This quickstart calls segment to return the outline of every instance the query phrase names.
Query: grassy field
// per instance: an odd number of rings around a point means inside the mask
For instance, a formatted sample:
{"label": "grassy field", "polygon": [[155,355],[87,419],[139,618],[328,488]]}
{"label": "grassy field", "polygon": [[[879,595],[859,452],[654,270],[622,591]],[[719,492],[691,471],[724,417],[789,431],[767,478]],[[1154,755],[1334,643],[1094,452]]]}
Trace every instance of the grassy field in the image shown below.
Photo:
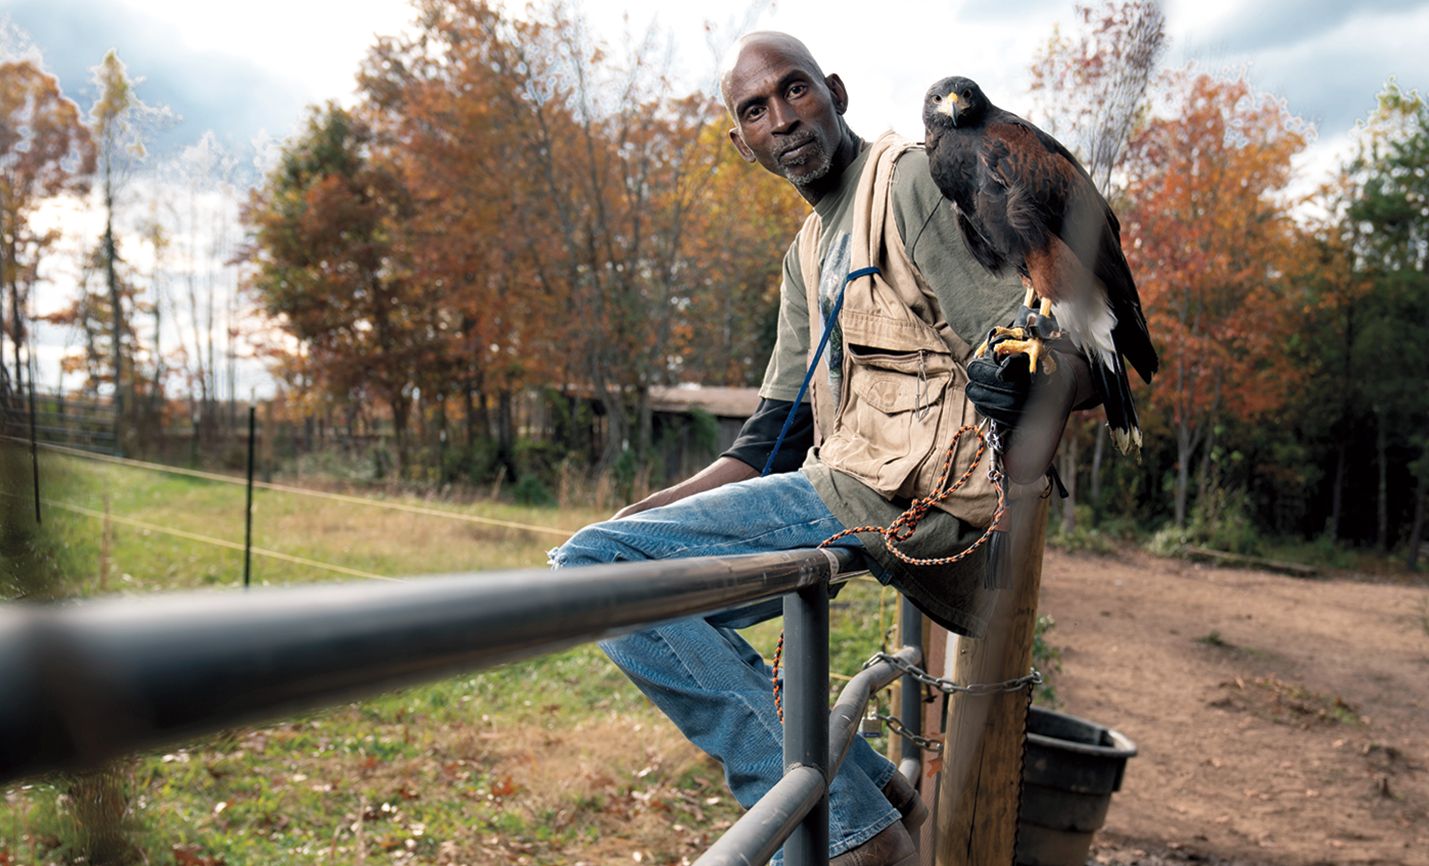
{"label": "grassy field", "polygon": [[[193,866],[330,863],[534,864],[679,863],[693,860],[740,811],[723,788],[719,766],[690,747],[591,645],[529,662],[406,690],[267,726],[232,731],[170,752],[136,757],[96,776],[55,778],[7,789],[0,807],[0,865],[95,862],[94,849],[108,847],[116,861]],[[169,533],[178,531],[241,544],[244,492],[241,486],[48,454],[44,459],[46,544],[56,576],[46,583],[12,569],[0,576],[7,596],[87,596],[241,584],[242,553]],[[384,576],[541,566],[561,535],[414,514],[261,489],[256,496],[254,544],[280,553]],[[894,593],[858,579],[834,601],[834,671],[854,673],[891,625]],[[527,508],[495,503],[441,503],[411,499],[395,501],[477,517],[568,530],[604,516],[604,512]],[[354,579],[316,566],[255,556],[254,583],[264,585]],[[777,624],[751,629],[750,640],[768,655]],[[107,497],[111,516],[107,545],[102,517]]]}

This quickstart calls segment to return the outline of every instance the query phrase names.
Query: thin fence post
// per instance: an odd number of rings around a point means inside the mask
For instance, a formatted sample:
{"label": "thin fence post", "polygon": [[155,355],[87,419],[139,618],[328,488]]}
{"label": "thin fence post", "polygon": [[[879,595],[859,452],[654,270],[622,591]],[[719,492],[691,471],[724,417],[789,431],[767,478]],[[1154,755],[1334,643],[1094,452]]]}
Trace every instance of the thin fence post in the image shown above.
{"label": "thin fence post", "polygon": [[40,495],[40,471],[37,453],[37,437],[35,383],[35,369],[32,344],[27,349],[27,362],[29,378],[28,400],[29,412],[30,454],[31,458],[35,515],[37,525],[42,523],[42,517]]}
{"label": "thin fence post", "polygon": [[98,579],[100,592],[107,592],[108,575],[110,568],[110,563],[112,539],[112,523],[110,518],[111,504],[110,495],[106,492],[103,497],[103,517],[101,531],[101,538]]}
{"label": "thin fence post", "polygon": [[829,675],[829,613],[827,584],[821,583],[784,596],[785,638],[784,696],[786,705],[783,752],[785,772],[801,765],[817,769],[824,778],[824,792],[818,803],[799,824],[784,845],[785,863],[789,866],[825,866],[828,862],[829,832],[828,768],[829,752]]}
{"label": "thin fence post", "polygon": [[[926,671],[939,676],[952,676],[948,660],[954,635],[930,620],[922,618],[922,635],[923,666]],[[940,783],[944,755],[940,752],[926,756],[921,778],[915,783],[932,815],[940,814]],[[945,717],[949,696],[942,694],[922,704],[919,716],[922,726],[922,735],[940,744],[944,742]],[[917,841],[920,853],[919,866],[934,866],[937,843],[937,820],[927,820],[921,827]]]}
{"label": "thin fence post", "polygon": [[256,424],[256,408],[250,404],[248,415],[247,467],[246,480],[245,534],[244,553],[243,582],[245,589],[249,587],[251,578],[252,526],[254,479],[255,432]]}

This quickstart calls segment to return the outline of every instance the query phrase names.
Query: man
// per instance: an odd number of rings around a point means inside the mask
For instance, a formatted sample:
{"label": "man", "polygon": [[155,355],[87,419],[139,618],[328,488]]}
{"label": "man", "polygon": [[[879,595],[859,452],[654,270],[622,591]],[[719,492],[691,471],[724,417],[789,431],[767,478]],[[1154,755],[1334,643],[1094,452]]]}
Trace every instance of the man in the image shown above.
{"label": "man", "polygon": [[[907,507],[909,495],[926,495],[928,466],[941,462],[950,422],[963,405],[963,362],[991,325],[1010,321],[1022,293],[1015,277],[993,278],[972,260],[961,238],[952,207],[932,184],[922,150],[860,140],[843,121],[849,97],[839,76],[824,74],[803,43],[783,33],[752,33],[740,39],[723,67],[720,90],[734,123],[729,136],[742,157],[786,178],[815,209],[785,258],[777,343],[760,391],[761,403],[732,448],[701,473],[621,510],[609,521],[586,528],[550,555],[555,567],[644,559],[705,556],[812,547],[849,526],[888,523]],[[782,776],[782,731],[770,693],[770,669],[735,630],[778,614],[778,600],[729,613],[675,622],[601,643],[606,653],[691,740],[723,763],[728,784],[740,803],[748,808]],[[830,855],[833,866],[911,866],[916,856],[910,833],[928,812],[894,767],[859,739],[830,788]],[[992,594],[983,588],[980,556],[955,569],[906,567],[888,552],[877,534],[842,540],[850,547],[867,546],[875,573],[909,595],[935,620],[964,634],[984,631]],[[1006,457],[1012,475],[1033,478],[1046,467],[1069,408],[1086,387],[1085,365],[1065,357],[1062,374],[1040,377],[1036,397],[1052,420],[1039,435],[1020,435]],[[794,402],[822,325],[856,262],[889,253],[877,286],[853,290],[828,345],[827,369],[814,377],[822,447],[814,453],[815,409]],[[981,532],[976,520],[935,508],[902,549],[918,558],[959,551]],[[1003,421],[1018,421],[1027,395],[1026,380],[988,363],[981,398]],[[858,208],[887,199],[886,232],[875,250],[858,249],[871,236]],[[879,351],[879,335],[918,333],[902,356]],[[758,478],[790,409],[794,422],[768,476]],[[880,187],[874,182],[873,156],[895,169]],[[971,514],[986,515],[988,496],[967,503]]]}

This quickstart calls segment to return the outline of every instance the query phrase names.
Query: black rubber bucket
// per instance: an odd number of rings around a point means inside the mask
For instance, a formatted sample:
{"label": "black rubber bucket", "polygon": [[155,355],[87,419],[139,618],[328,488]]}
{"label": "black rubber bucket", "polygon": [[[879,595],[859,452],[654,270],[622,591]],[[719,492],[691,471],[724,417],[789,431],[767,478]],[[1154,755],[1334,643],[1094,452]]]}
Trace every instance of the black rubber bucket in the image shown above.
{"label": "black rubber bucket", "polygon": [[1113,792],[1120,788],[1127,760],[1136,754],[1136,745],[1119,732],[1073,716],[1034,707],[1029,712],[1016,852],[1017,866],[1085,866],[1095,831],[1103,826]]}

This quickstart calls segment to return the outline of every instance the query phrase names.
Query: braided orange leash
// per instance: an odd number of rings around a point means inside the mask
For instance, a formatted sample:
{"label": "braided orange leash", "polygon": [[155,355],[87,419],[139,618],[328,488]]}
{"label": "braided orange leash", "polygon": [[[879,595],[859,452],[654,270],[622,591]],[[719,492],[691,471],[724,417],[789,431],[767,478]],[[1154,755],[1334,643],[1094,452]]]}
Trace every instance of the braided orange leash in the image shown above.
{"label": "braided orange leash", "polygon": [[[850,535],[867,532],[875,532],[882,536],[887,550],[906,564],[924,566],[953,565],[984,546],[1002,526],[1006,510],[1006,496],[1002,473],[994,450],[993,467],[988,471],[998,498],[990,524],[982,535],[963,550],[950,556],[929,558],[917,558],[904,553],[897,545],[910,539],[917,526],[934,506],[961,488],[972,478],[978,464],[990,445],[989,436],[975,424],[965,424],[957,430],[948,448],[937,480],[932,491],[928,496],[915,499],[908,508],[887,526],[867,525],[845,529],[822,541],[818,546],[822,548]],[[978,436],[979,446],[968,466],[951,485],[947,484],[958,442],[968,431]],[[781,630],[773,658],[771,679],[777,714],[780,722],[784,719],[780,673],[785,633]]]}

